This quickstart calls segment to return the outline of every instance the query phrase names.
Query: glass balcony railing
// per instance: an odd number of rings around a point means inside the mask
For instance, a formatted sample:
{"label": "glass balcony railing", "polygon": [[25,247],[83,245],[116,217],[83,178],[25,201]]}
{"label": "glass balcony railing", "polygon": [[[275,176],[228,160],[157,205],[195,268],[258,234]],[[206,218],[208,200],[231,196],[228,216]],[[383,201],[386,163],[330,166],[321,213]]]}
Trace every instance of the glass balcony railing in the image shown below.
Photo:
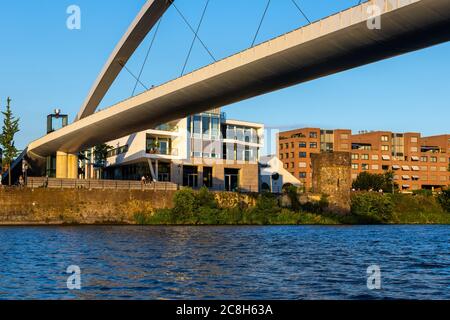
{"label": "glass balcony railing", "polygon": [[154,130],[170,132],[177,132],[179,129],[177,125],[167,124],[162,124],[162,125],[155,127]]}
{"label": "glass balcony railing", "polygon": [[174,156],[178,156],[178,149],[172,149],[153,147],[155,148],[147,148],[146,152],[147,154],[156,155]]}

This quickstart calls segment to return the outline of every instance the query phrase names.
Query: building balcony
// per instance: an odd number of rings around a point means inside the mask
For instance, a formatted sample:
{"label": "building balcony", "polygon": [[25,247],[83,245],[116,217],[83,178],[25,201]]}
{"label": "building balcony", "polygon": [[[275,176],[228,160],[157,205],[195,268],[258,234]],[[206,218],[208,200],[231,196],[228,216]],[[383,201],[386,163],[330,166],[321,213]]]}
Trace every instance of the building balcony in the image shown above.
{"label": "building balcony", "polygon": [[178,157],[179,155],[178,149],[174,149],[160,148],[156,147],[154,148],[150,148],[146,149],[146,154],[156,157]]}
{"label": "building balcony", "polygon": [[177,132],[179,131],[179,127],[177,125],[171,124],[163,124],[154,128],[153,130],[159,131],[172,132]]}
{"label": "building balcony", "polygon": [[147,130],[147,134],[157,137],[157,136],[166,137],[177,137],[181,135],[180,130],[180,128],[176,125],[166,124],[164,124],[152,129]]}

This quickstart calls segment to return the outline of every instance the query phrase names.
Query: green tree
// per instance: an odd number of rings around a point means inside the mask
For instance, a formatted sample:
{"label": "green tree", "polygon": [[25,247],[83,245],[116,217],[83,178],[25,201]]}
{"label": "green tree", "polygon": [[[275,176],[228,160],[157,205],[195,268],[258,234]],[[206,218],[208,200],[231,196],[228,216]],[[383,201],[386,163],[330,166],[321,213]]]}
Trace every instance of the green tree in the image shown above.
{"label": "green tree", "polygon": [[387,223],[391,222],[393,218],[394,204],[391,197],[394,197],[391,195],[384,195],[377,193],[371,192],[366,193],[356,193],[352,195],[352,199],[351,210],[353,216],[357,217],[359,223],[366,223],[370,224]]}
{"label": "green tree", "polygon": [[94,166],[100,169],[100,175],[102,178],[102,170],[106,165],[107,158],[108,156],[108,152],[112,149],[114,149],[112,147],[106,144],[101,144],[94,147]]}
{"label": "green tree", "polygon": [[358,190],[367,191],[371,190],[375,191],[382,190],[385,192],[390,192],[394,191],[395,187],[393,182],[394,176],[394,172],[387,172],[383,174],[372,174],[368,172],[361,172],[353,183],[353,188]]}
{"label": "green tree", "polygon": [[450,189],[446,189],[448,190],[443,190],[441,194],[438,196],[438,200],[444,210],[450,213]]}
{"label": "green tree", "polygon": [[19,150],[15,147],[14,138],[15,134],[19,132],[19,118],[15,118],[12,113],[10,104],[12,100],[8,96],[6,110],[1,112],[4,117],[2,129],[2,132],[0,136],[0,144],[3,149],[3,154],[2,165],[8,168],[8,184],[11,185],[11,165],[14,160],[19,154]]}

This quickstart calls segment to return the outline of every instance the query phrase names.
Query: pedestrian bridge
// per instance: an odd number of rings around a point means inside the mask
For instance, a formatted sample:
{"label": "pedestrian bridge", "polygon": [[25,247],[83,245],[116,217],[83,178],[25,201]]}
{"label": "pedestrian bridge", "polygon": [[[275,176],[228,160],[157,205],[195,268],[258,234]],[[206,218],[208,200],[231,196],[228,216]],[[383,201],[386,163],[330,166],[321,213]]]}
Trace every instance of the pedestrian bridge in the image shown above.
{"label": "pedestrian bridge", "polygon": [[[74,154],[81,150],[174,120],[217,107],[223,106],[277,90],[420,49],[432,46],[450,40],[450,0],[372,0],[323,19],[231,56],[176,79],[153,88],[141,94],[118,103],[104,110],[94,113],[103,93],[97,94],[95,99],[87,101],[89,108],[84,105],[80,111],[79,120],[63,128],[32,142],[28,147],[28,156],[35,159],[40,158],[59,152]],[[373,16],[372,5],[378,5],[380,9],[381,29],[369,29],[367,21]],[[89,96],[110,87],[99,79],[95,85]],[[112,82],[106,65],[100,78],[107,78],[107,83]],[[138,25],[141,33],[143,28],[135,21],[132,30]],[[155,18],[149,20],[147,26],[155,24]],[[166,7],[160,5],[159,10],[165,11]],[[126,38],[120,46],[127,44]],[[264,110],[269,113],[276,110]],[[130,30],[127,35],[134,34]]]}

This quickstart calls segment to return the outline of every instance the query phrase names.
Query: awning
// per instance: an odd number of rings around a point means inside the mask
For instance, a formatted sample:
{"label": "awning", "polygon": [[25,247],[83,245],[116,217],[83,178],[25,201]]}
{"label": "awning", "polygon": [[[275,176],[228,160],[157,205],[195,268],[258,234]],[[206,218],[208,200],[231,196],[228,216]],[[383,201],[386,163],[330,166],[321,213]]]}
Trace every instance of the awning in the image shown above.
{"label": "awning", "polygon": [[398,165],[394,165],[393,164],[392,169],[397,170],[401,169],[400,168],[400,166]]}
{"label": "awning", "polygon": [[408,175],[402,175],[402,179],[405,180],[410,180],[410,176]]}
{"label": "awning", "polygon": [[409,166],[402,166],[402,170],[406,171],[410,171],[411,170]]}
{"label": "awning", "polygon": [[420,171],[420,168],[417,166],[413,166],[411,167],[413,171]]}
{"label": "awning", "polygon": [[417,156],[413,156],[411,157],[412,161],[418,161],[421,159]]}
{"label": "awning", "polygon": [[382,155],[382,160],[390,160],[390,156],[386,155]]}
{"label": "awning", "polygon": [[409,188],[410,186],[411,185],[405,184],[401,186],[404,188]]}
{"label": "awning", "polygon": [[415,175],[411,177],[415,180],[419,180],[421,178],[419,176]]}

